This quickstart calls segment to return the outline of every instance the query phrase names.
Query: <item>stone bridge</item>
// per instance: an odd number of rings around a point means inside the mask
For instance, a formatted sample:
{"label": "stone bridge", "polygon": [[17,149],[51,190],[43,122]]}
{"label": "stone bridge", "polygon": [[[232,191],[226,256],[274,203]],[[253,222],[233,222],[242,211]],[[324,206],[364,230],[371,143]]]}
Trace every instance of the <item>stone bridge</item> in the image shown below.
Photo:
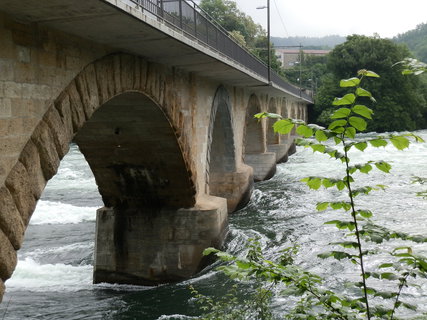
{"label": "stone bridge", "polygon": [[[253,68],[175,25],[165,18],[168,12],[161,1],[89,0],[1,0],[0,6],[0,297],[17,263],[17,252],[23,243],[25,230],[46,184],[56,173],[61,160],[68,151],[71,141],[78,145],[94,174],[104,205],[97,213],[94,282],[153,284],[183,279],[196,273],[203,264],[201,253],[207,246],[220,246],[227,231],[227,215],[246,204],[251,194],[253,182],[267,179],[274,174],[276,162],[285,161],[293,149],[293,136],[276,136],[267,122],[254,120],[253,115],[264,110],[288,116],[305,120],[310,99],[298,89],[274,79],[269,83],[265,72],[267,68],[248,53],[245,61],[256,61]],[[179,9],[188,9],[189,1],[179,0]],[[239,53],[245,51],[236,44],[232,44]],[[192,7],[195,15],[201,13]],[[255,71],[260,64],[262,72]]]}

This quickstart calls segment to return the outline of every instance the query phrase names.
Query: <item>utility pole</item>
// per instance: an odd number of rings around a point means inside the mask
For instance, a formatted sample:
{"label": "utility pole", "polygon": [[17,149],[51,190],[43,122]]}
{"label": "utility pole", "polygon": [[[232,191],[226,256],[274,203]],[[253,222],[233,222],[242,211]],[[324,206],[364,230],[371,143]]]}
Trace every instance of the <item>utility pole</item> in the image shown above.
{"label": "utility pole", "polygon": [[267,0],[267,6],[262,6],[255,8],[258,9],[267,9],[267,39],[268,43],[267,47],[268,53],[267,59],[268,75],[267,74],[268,81],[268,85],[270,85],[272,84],[271,79],[271,44],[270,40],[271,36],[270,31],[270,0]]}

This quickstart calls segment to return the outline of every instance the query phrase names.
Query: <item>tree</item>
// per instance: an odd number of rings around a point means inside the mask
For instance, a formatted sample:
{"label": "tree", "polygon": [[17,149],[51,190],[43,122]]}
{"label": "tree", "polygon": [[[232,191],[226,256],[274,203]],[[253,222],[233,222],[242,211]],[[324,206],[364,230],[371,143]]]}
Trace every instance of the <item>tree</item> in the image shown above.
{"label": "tree", "polygon": [[414,54],[417,58],[424,62],[427,62],[427,23],[422,23],[424,24],[420,24],[414,29],[399,35],[393,39],[396,42],[401,43],[405,43],[408,47]]}
{"label": "tree", "polygon": [[[237,7],[235,2],[231,0],[201,0],[199,6],[234,38],[238,43],[247,47],[250,51],[261,59],[266,64],[268,60],[268,42],[266,32],[261,25],[255,23],[251,17],[240,11]],[[280,74],[282,74],[281,63],[275,54],[275,50],[271,48],[271,68]]]}
{"label": "tree", "polygon": [[301,50],[301,63],[294,66],[290,68],[284,69],[285,76],[290,82],[313,91],[316,92],[318,87],[321,86],[322,80],[323,75],[327,73],[326,63],[327,61],[327,56],[317,56],[308,54],[304,54]]}
{"label": "tree", "polygon": [[403,66],[394,64],[411,55],[406,46],[396,44],[389,40],[376,37],[369,37],[357,35],[353,35],[348,37],[346,42],[338,46],[329,54],[327,67],[330,73],[322,85],[315,100],[315,115],[319,123],[328,124],[323,121],[330,113],[331,107],[329,102],[331,97],[341,93],[333,89],[331,84],[342,78],[347,78],[356,72],[359,66],[372,70],[376,70],[383,75],[381,81],[373,82],[369,81],[366,85],[367,90],[379,92],[376,103],[366,102],[374,111],[378,120],[374,123],[370,121],[368,127],[369,131],[397,131],[421,129],[427,127],[427,92],[426,87],[420,79],[415,77],[406,77],[401,74]]}

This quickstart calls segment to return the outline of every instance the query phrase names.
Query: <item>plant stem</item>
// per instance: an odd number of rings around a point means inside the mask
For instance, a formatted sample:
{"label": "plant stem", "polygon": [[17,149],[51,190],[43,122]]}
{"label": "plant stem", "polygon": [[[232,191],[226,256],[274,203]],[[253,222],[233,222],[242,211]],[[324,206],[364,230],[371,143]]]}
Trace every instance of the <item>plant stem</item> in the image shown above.
{"label": "plant stem", "polygon": [[403,288],[406,283],[407,279],[409,275],[409,271],[400,282],[399,287],[398,293],[397,293],[395,301],[392,312],[390,316],[390,320],[393,320],[394,314],[398,304],[401,292]]}
{"label": "plant stem", "polygon": [[347,181],[346,182],[352,210],[351,214],[355,225],[356,235],[358,246],[360,266],[362,279],[363,289],[365,301],[367,315],[367,319],[369,320],[371,319],[367,289],[365,274],[362,247],[361,240],[359,232],[358,223],[356,218],[356,214],[355,205],[350,182],[350,177],[348,152],[347,147],[345,143],[345,136],[346,135],[342,134],[342,140],[344,148],[345,159],[346,171],[346,177]]}

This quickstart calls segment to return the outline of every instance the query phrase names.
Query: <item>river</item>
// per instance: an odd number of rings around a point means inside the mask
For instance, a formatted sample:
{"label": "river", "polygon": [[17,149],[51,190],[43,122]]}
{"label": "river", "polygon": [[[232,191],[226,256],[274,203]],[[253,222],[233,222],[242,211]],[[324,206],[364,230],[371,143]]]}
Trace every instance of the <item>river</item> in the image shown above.
{"label": "river", "polygon": [[[190,280],[175,284],[147,287],[92,284],[92,273],[95,221],[95,212],[102,204],[94,179],[86,162],[74,144],[61,163],[58,173],[48,184],[27,229],[24,244],[18,255],[19,261],[13,276],[6,283],[7,290],[0,308],[0,319],[9,320],[38,319],[140,319],[149,320],[194,319],[199,312],[188,288],[189,284],[206,294],[222,295],[231,285],[231,281],[215,270],[215,265],[207,268]],[[317,201],[325,201],[341,197],[338,193],[324,190],[311,191],[299,181],[302,177],[321,175],[333,177],[343,177],[342,165],[323,155],[298,147],[287,163],[279,165],[276,175],[268,181],[257,183],[251,201],[245,208],[230,216],[230,231],[225,250],[237,255],[244,250],[243,244],[248,238],[259,237],[267,257],[276,257],[279,250],[295,243],[300,247],[296,263],[323,276],[331,283],[335,277],[342,280],[346,277],[353,277],[353,266],[330,259],[318,260],[315,255],[326,250],[327,244],[339,240],[341,233],[331,226],[322,224],[339,213],[316,213],[315,206]],[[386,190],[358,198],[359,205],[372,209],[376,221],[392,229],[427,236],[427,201],[416,196],[416,192],[427,189],[426,185],[410,183],[414,176],[427,177],[427,143],[412,144],[406,151],[397,151],[392,146],[376,149],[370,147],[364,152],[351,152],[352,163],[360,163],[369,160],[383,160],[391,162],[393,167],[391,173],[387,174],[374,170],[368,175],[360,174],[356,176],[362,185],[377,183],[388,185]],[[403,297],[410,302],[418,304],[420,311],[427,312],[427,282],[419,280],[419,287],[409,288]],[[285,297],[276,296],[273,301],[274,313],[279,316],[285,312],[289,303]],[[427,255],[427,244],[410,243],[416,252]],[[369,266],[379,263],[383,257],[379,256],[368,260]],[[399,240],[389,244],[382,244],[383,249],[399,244]],[[427,130],[416,132],[427,141]]]}

